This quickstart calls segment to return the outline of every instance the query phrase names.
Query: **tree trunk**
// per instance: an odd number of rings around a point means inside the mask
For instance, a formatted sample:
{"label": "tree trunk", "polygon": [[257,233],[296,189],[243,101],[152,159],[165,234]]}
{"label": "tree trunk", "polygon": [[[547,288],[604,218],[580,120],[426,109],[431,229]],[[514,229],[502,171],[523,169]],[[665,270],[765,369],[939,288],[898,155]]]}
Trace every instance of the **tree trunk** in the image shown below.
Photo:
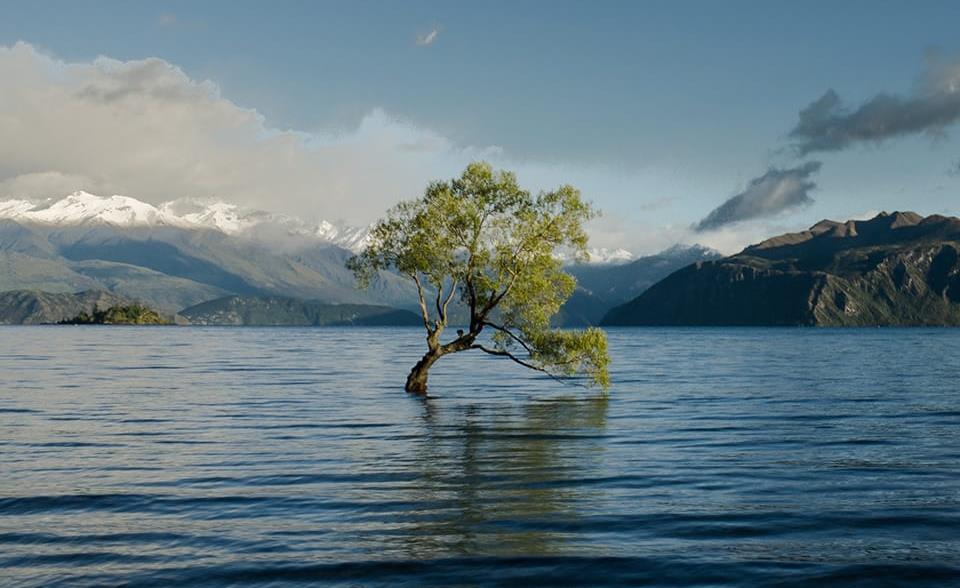
{"label": "tree trunk", "polygon": [[433,351],[430,351],[422,357],[412,369],[407,379],[405,388],[408,393],[427,394],[427,389],[428,373],[429,369],[441,355]]}

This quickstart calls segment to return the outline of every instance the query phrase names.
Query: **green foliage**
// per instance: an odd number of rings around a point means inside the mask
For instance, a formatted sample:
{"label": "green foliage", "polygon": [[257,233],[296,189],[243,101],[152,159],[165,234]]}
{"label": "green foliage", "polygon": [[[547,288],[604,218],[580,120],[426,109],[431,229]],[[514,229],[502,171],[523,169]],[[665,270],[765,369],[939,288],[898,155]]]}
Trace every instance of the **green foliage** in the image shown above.
{"label": "green foliage", "polygon": [[92,314],[82,312],[72,319],[62,321],[61,324],[101,324],[108,325],[112,324],[121,325],[164,325],[170,323],[153,310],[143,305],[134,304],[126,306],[112,306],[103,310],[94,307]]}
{"label": "green foliage", "polygon": [[[373,228],[368,248],[347,262],[361,286],[366,286],[382,270],[394,270],[410,278],[417,286],[422,320],[427,332],[429,354],[441,355],[475,348],[560,377],[585,372],[597,386],[608,386],[606,338],[603,332],[595,329],[579,332],[550,330],[550,319],[573,292],[576,280],[564,271],[556,253],[565,250],[584,260],[586,256],[587,235],[582,225],[597,214],[571,185],[534,195],[520,188],[513,173],[494,170],[488,163],[471,163],[458,179],[429,184],[423,197],[398,204]],[[456,297],[469,309],[470,329],[444,345],[439,338],[447,324],[449,303]],[[495,332],[493,349],[475,342],[486,327]]]}

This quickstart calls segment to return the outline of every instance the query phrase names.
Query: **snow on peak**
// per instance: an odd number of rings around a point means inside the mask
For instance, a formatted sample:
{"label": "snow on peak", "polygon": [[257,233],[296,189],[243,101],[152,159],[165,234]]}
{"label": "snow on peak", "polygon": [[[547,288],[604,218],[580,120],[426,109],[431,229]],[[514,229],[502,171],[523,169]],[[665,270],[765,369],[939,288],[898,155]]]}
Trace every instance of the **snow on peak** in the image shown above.
{"label": "snow on peak", "polygon": [[171,217],[179,220],[181,225],[191,227],[215,229],[228,234],[239,234],[263,222],[270,214],[257,211],[244,209],[238,205],[217,200],[182,199],[163,203],[159,209]]}
{"label": "snow on peak", "polygon": [[662,251],[656,255],[673,257],[682,256],[699,255],[703,257],[722,257],[719,251],[700,244],[684,244],[678,243]]}
{"label": "snow on peak", "polygon": [[593,248],[588,251],[589,259],[589,263],[608,264],[626,263],[634,259],[634,255],[629,251],[622,248]]}
{"label": "snow on peak", "polygon": [[586,252],[587,254],[586,259],[582,258],[569,249],[561,250],[555,254],[555,258],[566,264],[580,264],[584,263],[597,265],[612,264],[620,264],[630,262],[636,257],[630,252],[621,248],[589,248]]}
{"label": "snow on peak", "polygon": [[[188,198],[171,201],[155,206],[130,197],[118,195],[103,197],[79,190],[62,198],[33,201],[21,199],[0,200],[0,219],[9,219],[20,222],[58,226],[72,226],[88,224],[105,224],[122,227],[147,226],[170,226],[191,229],[215,230],[226,234],[265,239],[281,237],[332,244],[357,252],[363,249],[370,241],[370,227],[360,227],[320,220],[314,223],[292,216],[253,209],[216,199],[198,199]],[[636,258],[631,252],[621,248],[595,248],[588,251],[590,263],[605,264],[626,263]],[[572,256],[560,254],[561,259],[573,261]]]}
{"label": "snow on peak", "polygon": [[367,245],[370,239],[370,231],[369,227],[355,227],[343,225],[337,225],[321,220],[317,226],[314,233],[316,237],[322,240],[338,243],[343,247],[355,251],[360,251]]}
{"label": "snow on peak", "polygon": [[0,201],[0,218],[10,218],[19,217],[31,210],[36,206],[36,203],[28,200],[15,199],[4,201]]}
{"label": "snow on peak", "polygon": [[58,199],[32,200],[16,199],[0,201],[0,219],[9,219],[27,223],[60,226],[72,226],[88,224],[105,224],[122,227],[145,226],[172,226],[190,229],[204,229],[215,230],[231,235],[283,235],[334,244],[356,251],[367,243],[369,232],[368,227],[353,227],[321,220],[315,225],[295,217],[252,209],[215,199],[183,199],[166,202],[156,206],[129,197],[117,195],[105,197],[79,191]]}
{"label": "snow on peak", "polygon": [[115,195],[108,197],[101,197],[79,190],[59,200],[48,199],[44,201],[10,200],[0,203],[0,217],[36,223],[60,225],[72,225],[90,222],[100,222],[113,225],[125,226],[161,224],[169,220],[154,206],[129,197]]}

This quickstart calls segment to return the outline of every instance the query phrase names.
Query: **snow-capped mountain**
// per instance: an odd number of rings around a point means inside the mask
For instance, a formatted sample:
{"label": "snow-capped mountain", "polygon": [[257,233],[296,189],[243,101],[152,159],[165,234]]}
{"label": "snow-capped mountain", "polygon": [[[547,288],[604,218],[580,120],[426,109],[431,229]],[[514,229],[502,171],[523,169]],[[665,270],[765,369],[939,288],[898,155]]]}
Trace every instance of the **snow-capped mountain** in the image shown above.
{"label": "snow-capped mountain", "polygon": [[[30,200],[18,199],[0,200],[0,219],[9,219],[24,223],[57,226],[74,226],[88,224],[103,224],[120,227],[144,227],[169,226],[190,229],[216,230],[232,236],[243,236],[268,240],[282,237],[333,244],[354,252],[360,251],[368,243],[370,227],[349,225],[321,220],[314,223],[293,216],[253,209],[216,199],[182,199],[166,202],[156,206],[127,196],[100,196],[79,190],[60,199]],[[630,262],[636,257],[625,249],[595,248],[589,250],[589,264],[616,264]]]}
{"label": "snow-capped mountain", "polygon": [[[40,201],[0,199],[0,289],[62,291],[100,290],[138,301],[170,313],[225,296],[276,296],[341,303],[377,304],[408,308],[417,296],[409,280],[393,272],[382,272],[373,288],[358,291],[354,274],[344,265],[351,252],[363,249],[370,230],[324,221],[313,223],[282,214],[254,210],[219,200],[180,200],[154,205],[124,196],[102,197],[79,191],[63,198]],[[557,322],[568,326],[596,324],[613,305],[625,303],[657,281],[685,265],[720,255],[699,246],[676,246],[657,255],[633,258],[626,250],[598,249],[590,251],[592,263],[570,263],[566,269],[577,279],[577,289]]]}
{"label": "snow-capped mountain", "polygon": [[370,233],[370,228],[353,226],[332,224],[326,221],[321,221],[315,228],[314,234],[317,238],[339,244],[341,246],[352,251],[359,251],[363,249],[369,241]]}
{"label": "snow-capped mountain", "polygon": [[42,201],[12,200],[0,202],[0,217],[26,222],[59,225],[71,225],[92,222],[99,222],[120,226],[154,225],[159,224],[174,224],[175,219],[169,218],[160,210],[151,205],[132,198],[121,196],[100,197],[84,192],[76,192],[58,200],[50,199]]}
{"label": "snow-capped mountain", "polygon": [[699,244],[693,244],[691,245],[678,243],[660,252],[658,255],[662,257],[671,258],[679,257],[686,258],[693,256],[699,256],[705,259],[718,258],[722,257],[721,253],[715,249]]}
{"label": "snow-capped mountain", "polygon": [[314,224],[292,216],[257,210],[218,200],[184,199],[166,202],[156,206],[129,197],[117,195],[105,197],[79,191],[59,199],[31,200],[15,199],[0,201],[0,219],[9,219],[23,223],[60,226],[72,226],[88,224],[104,224],[121,227],[170,226],[188,229],[210,229],[237,236],[282,235],[318,241],[337,245],[356,252],[365,245],[369,232],[369,227],[354,227],[321,220]]}

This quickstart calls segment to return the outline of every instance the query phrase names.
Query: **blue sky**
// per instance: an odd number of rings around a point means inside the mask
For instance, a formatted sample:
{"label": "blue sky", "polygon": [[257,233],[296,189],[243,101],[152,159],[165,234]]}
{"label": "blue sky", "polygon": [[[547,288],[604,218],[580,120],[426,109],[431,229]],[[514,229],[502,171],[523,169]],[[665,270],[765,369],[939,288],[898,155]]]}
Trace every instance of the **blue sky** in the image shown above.
{"label": "blue sky", "polygon": [[[931,54],[948,61],[960,57],[960,4],[948,2],[551,2],[211,2],[0,2],[0,46],[24,41],[40,54],[63,63],[87,63],[102,55],[124,63],[157,56],[195,81],[211,80],[224,100],[262,115],[265,127],[333,140],[355,133],[375,113],[402,124],[404,132],[424,132],[454,152],[490,156],[538,188],[570,180],[608,213],[594,231],[598,244],[650,251],[673,241],[704,241],[729,250],[771,233],[804,227],[823,217],[844,218],[886,208],[960,214],[956,196],[960,178],[947,173],[960,157],[960,142],[948,124],[945,135],[907,134],[879,142],[867,141],[838,151],[813,154],[823,164],[803,205],[726,226],[719,234],[690,234],[689,228],[772,167],[789,168],[804,162],[787,149],[800,110],[833,88],[851,108],[880,93],[910,95]],[[365,221],[388,203],[361,190],[344,197],[359,203],[332,211],[320,202],[255,201],[258,205]],[[450,173],[457,157],[444,157],[442,163],[424,165],[419,175]],[[19,171],[32,173],[45,167],[35,162]],[[422,178],[412,172],[406,193]],[[430,44],[416,43],[435,31]]]}

